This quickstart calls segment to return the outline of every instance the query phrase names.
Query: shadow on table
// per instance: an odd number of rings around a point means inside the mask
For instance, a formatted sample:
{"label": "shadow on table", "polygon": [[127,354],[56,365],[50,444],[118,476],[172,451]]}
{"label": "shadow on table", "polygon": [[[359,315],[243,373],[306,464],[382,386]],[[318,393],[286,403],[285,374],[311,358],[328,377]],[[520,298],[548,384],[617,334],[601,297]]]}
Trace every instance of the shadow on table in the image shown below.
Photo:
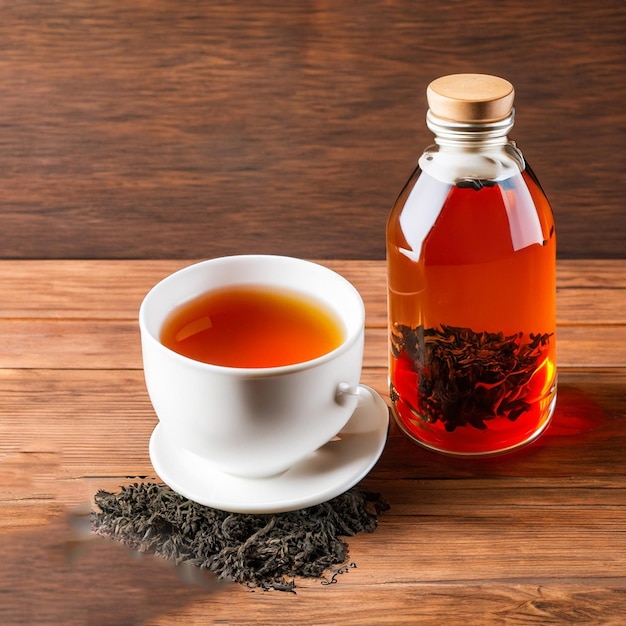
{"label": "shadow on table", "polygon": [[560,384],[554,416],[546,431],[534,442],[510,453],[488,457],[455,457],[429,451],[414,443],[400,433],[399,428],[393,423],[387,447],[378,466],[380,472],[391,476],[400,474],[409,479],[433,477],[444,478],[477,477],[563,475],[576,476],[587,467],[598,473],[609,472],[617,454],[623,454],[615,442],[624,437],[620,420],[612,419],[614,409],[620,407],[623,401],[614,401],[624,391],[623,383],[612,380],[597,389],[591,388],[589,381],[581,385],[571,382]]}
{"label": "shadow on table", "polygon": [[153,556],[134,553],[114,542],[92,535],[89,531],[89,516],[70,513],[46,525],[0,536],[0,623],[5,625],[24,624],[85,625],[99,626],[124,624],[130,626],[145,623],[148,619],[180,609],[196,599],[224,588],[227,584],[216,583],[212,574],[189,566],[177,566]]}

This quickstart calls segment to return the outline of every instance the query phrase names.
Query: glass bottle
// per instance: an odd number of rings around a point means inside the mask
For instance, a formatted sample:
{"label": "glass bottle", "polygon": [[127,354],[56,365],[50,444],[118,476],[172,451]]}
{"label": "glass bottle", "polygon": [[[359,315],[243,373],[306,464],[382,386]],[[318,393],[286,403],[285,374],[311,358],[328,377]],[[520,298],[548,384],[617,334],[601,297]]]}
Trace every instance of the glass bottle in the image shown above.
{"label": "glass bottle", "polygon": [[556,239],[552,211],[540,184],[517,147],[507,136],[514,123],[514,87],[502,78],[478,74],[457,74],[436,79],[428,87],[427,125],[435,135],[435,144],[426,149],[390,212],[387,227],[388,300],[390,359],[389,378],[393,414],[402,431],[415,441],[432,450],[454,455],[486,455],[507,452],[534,440],[548,426],[556,401]]}

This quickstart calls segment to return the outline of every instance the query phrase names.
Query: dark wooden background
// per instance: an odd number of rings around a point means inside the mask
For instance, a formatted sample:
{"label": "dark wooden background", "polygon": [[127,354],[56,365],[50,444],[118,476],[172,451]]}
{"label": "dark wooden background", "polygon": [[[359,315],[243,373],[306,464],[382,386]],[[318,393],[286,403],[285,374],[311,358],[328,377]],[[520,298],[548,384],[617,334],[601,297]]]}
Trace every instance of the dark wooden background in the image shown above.
{"label": "dark wooden background", "polygon": [[515,0],[348,0],[198,1],[162,0],[0,0],[0,258],[195,258],[242,252],[282,253],[315,258],[384,258],[384,230],[388,210],[431,136],[425,125],[425,90],[429,81],[445,73],[472,71],[501,74],[517,86],[517,122],[514,136],[545,187],[556,213],[560,258],[625,257],[624,157],[626,4],[621,0],[544,0],[540,3]]}

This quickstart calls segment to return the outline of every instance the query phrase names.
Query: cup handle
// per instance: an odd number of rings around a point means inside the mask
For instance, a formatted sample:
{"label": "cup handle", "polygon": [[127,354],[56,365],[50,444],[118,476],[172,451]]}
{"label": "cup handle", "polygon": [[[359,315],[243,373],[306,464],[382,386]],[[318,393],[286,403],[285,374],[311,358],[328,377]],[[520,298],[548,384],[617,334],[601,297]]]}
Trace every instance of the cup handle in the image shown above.
{"label": "cup handle", "polygon": [[350,398],[357,397],[357,398],[362,394],[363,386],[359,384],[357,385],[352,385],[348,383],[344,382],[340,382],[337,386],[335,396],[335,401],[337,404],[344,405]]}
{"label": "cup handle", "polygon": [[356,398],[357,402],[354,413],[347,423],[341,430],[337,437],[341,438],[343,435],[360,434],[375,430],[379,421],[378,417],[379,403],[385,403],[373,389],[364,384],[352,385],[345,383],[340,383],[337,388],[336,397],[336,401],[341,404],[345,403],[349,399]]}

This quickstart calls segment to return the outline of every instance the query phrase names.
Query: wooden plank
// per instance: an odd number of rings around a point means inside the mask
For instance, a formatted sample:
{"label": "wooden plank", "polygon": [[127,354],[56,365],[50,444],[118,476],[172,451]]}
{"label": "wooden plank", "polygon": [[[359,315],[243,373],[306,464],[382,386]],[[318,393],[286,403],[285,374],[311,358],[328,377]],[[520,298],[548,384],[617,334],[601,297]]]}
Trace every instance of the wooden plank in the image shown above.
{"label": "wooden plank", "polygon": [[[0,318],[12,318],[16,317],[61,319],[65,318],[136,319],[142,298],[153,285],[167,275],[195,261],[0,261],[0,293],[5,294],[0,301]],[[595,323],[611,324],[626,323],[626,261],[570,261],[558,263],[558,322],[562,324]],[[386,269],[384,261],[325,261],[320,262],[343,275],[354,284],[363,297],[366,307],[368,326],[386,326]]]}
{"label": "wooden plank", "polygon": [[[0,301],[0,317],[57,318],[77,318],[135,319],[142,299],[152,286],[169,274],[198,260],[176,261],[70,261],[66,260],[46,261],[14,261],[0,260],[0,293],[5,294]],[[318,262],[342,274],[355,285],[365,300],[367,309],[384,321],[386,271],[384,261],[365,261],[351,262],[322,260]]]}
{"label": "wooden plank", "polygon": [[148,437],[157,422],[148,398],[141,371],[72,370],[64,371],[44,370],[0,370],[0,390],[3,400],[3,418],[0,424],[0,438],[3,454],[18,454],[45,445],[44,449],[60,455],[58,468],[62,476],[123,475],[151,472],[147,448]]}
{"label": "wooden plank", "polygon": [[52,368],[127,369],[135,369],[141,367],[141,353],[138,323],[128,321],[110,321],[90,320],[86,321],[11,320],[0,322],[0,367]]}
{"label": "wooden plank", "polygon": [[[571,624],[581,620],[608,626],[622,626],[623,596],[626,584],[622,578],[609,578],[599,581],[571,578],[566,581],[536,578],[532,582],[520,579],[479,581],[469,584],[462,580],[451,582],[421,582],[408,585],[404,584],[372,585],[360,587],[357,594],[351,582],[361,577],[363,568],[359,567],[346,576],[338,576],[338,584],[324,587],[308,585],[296,598],[286,599],[272,594],[259,598],[253,594],[243,602],[234,589],[217,596],[214,601],[199,601],[153,622],[155,626],[179,626],[202,621],[207,614],[234,626],[248,624],[293,625],[293,611],[297,610],[299,624],[304,626],[328,623],[330,610],[332,623],[345,625],[418,626],[444,622],[451,625],[506,624]],[[240,613],[245,606],[245,616]],[[418,576],[421,569],[415,569]]]}
{"label": "wooden plank", "polygon": [[557,324],[562,325],[609,325],[626,324],[626,288],[594,288],[590,287],[581,289],[560,289],[557,293]]}
{"label": "wooden plank", "polygon": [[593,288],[626,289],[626,259],[622,258],[609,260],[597,259],[568,259],[559,260],[557,264],[557,284],[559,288],[567,289],[574,288]]}
{"label": "wooden plank", "polygon": [[[16,370],[0,369],[0,389],[3,417],[0,423],[0,454],[11,459],[8,476],[21,477],[20,468],[31,466],[41,482],[36,489],[26,481],[13,485],[21,492],[31,489],[41,497],[49,497],[54,482],[51,478],[85,478],[153,475],[146,446],[157,420],[146,392],[141,371],[97,370]],[[552,429],[533,446],[517,454],[481,460],[455,459],[431,453],[415,445],[399,433],[393,423],[386,449],[371,478],[392,481],[400,475],[405,482],[425,479],[511,477],[563,479],[566,486],[594,487],[599,477],[611,478],[624,475],[623,451],[626,447],[626,423],[621,418],[626,410],[626,379],[621,369],[594,377],[565,371],[561,378],[558,404]],[[385,371],[381,369],[365,371],[363,382],[372,386],[385,395]]]}
{"label": "wooden plank", "polygon": [[44,261],[23,260],[19,261],[0,261],[0,291],[3,295],[0,301],[0,317],[54,318],[136,319],[142,298],[156,282],[173,272],[192,263],[194,261],[80,261],[66,260]]}
{"label": "wooden plank", "polygon": [[[138,325],[136,321],[66,320],[51,321],[15,320],[0,320],[0,367],[13,368],[36,368],[137,369],[142,367],[141,351]],[[626,325],[606,326],[560,326],[557,332],[557,358],[559,366],[565,368],[588,367],[622,367],[626,365]],[[364,368],[383,366],[387,364],[387,332],[385,328],[367,328],[365,345]]]}
{"label": "wooden plank", "polygon": [[590,326],[565,326],[557,328],[557,363],[560,368],[608,367],[623,367],[626,363],[626,326]]}
{"label": "wooden plank", "polygon": [[[570,563],[549,560],[555,550],[540,548],[548,538],[540,535],[529,553],[512,535],[501,540],[470,522],[459,527],[469,551],[453,553],[453,544],[440,539],[442,532],[432,525],[419,536],[400,540],[383,523],[373,535],[352,537],[350,557],[357,566],[336,577],[334,585],[324,585],[319,581],[298,581],[297,594],[252,592],[236,585],[213,585],[208,579],[148,557],[138,558],[116,544],[96,538],[90,541],[81,536],[62,518],[43,527],[1,537],[0,585],[6,592],[2,608],[3,624],[48,623],[50,616],[69,626],[94,622],[94,616],[112,617],[115,623],[134,624],[139,617],[153,625],[207,623],[207,616],[216,623],[242,624],[313,625],[338,622],[350,626],[366,624],[430,624],[444,616],[448,624],[485,623],[535,623],[567,624],[583,618],[590,623],[620,625],[626,581],[621,575],[595,578],[566,571],[573,563],[575,567],[583,555],[571,557]],[[466,577],[473,558],[482,560],[481,579]],[[494,568],[479,548],[483,542],[503,551],[492,550],[496,560]],[[371,551],[374,546],[391,548],[392,554]],[[379,533],[389,539],[388,543],[374,542]],[[591,566],[600,561],[600,556],[590,555]],[[443,559],[436,556],[437,547],[443,548]],[[402,549],[406,557],[398,560],[395,555]],[[538,570],[529,576],[523,575],[534,566]],[[472,539],[482,538],[472,549]],[[564,540],[556,537],[556,546]]]}

